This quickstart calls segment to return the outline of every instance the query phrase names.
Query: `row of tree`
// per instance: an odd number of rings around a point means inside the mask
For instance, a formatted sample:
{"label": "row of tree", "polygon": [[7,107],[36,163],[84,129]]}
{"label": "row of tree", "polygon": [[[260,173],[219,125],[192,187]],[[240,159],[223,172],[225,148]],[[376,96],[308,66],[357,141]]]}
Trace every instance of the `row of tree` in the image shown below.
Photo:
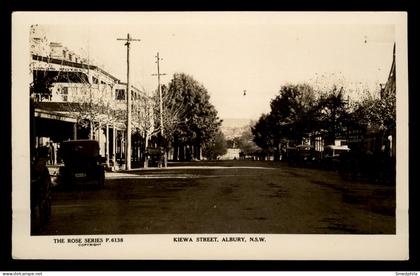
{"label": "row of tree", "polygon": [[271,111],[267,114],[263,114],[252,128],[255,143],[260,147],[262,152],[267,155],[273,154],[276,160],[279,156],[280,145],[286,143],[295,143],[300,144],[303,138],[316,137],[322,137],[325,145],[334,144],[335,139],[340,138],[361,137],[366,136],[370,133],[378,133],[385,137],[395,134],[395,93],[391,93],[382,97],[375,97],[370,94],[361,99],[350,102],[348,96],[346,99],[344,88],[333,87],[326,91],[318,91],[308,84],[299,84],[297,85],[286,85],[281,88],[278,95],[270,103]]}
{"label": "row of tree", "polygon": [[[203,153],[208,159],[214,154],[211,147],[221,134],[220,127],[222,121],[218,118],[216,109],[210,102],[210,96],[206,88],[192,77],[183,73],[175,73],[168,85],[163,85],[161,89],[162,93],[162,99],[156,90],[150,97],[140,93],[133,98],[132,94],[132,134],[142,139],[142,148],[144,152],[149,146],[149,141],[154,140],[154,146],[163,148],[166,155],[173,148],[173,160],[184,160],[201,159]],[[62,75],[67,73],[58,73],[63,80],[71,85],[55,85],[55,89],[63,95],[68,94],[68,102],[64,105],[69,113],[76,118],[79,126],[89,131],[89,139],[93,138],[95,131],[103,129],[107,126],[115,126],[122,130],[126,129],[126,105],[122,102],[117,101],[113,92],[114,88],[104,84],[92,84],[85,78],[72,74],[73,78]],[[57,76],[52,76],[46,71],[34,72],[34,81],[31,86],[31,96],[38,95],[41,101],[45,98],[51,98],[52,89],[57,81]],[[68,90],[72,89],[74,93],[63,93],[64,89]],[[160,118],[161,118],[160,104],[162,100],[162,124]]]}

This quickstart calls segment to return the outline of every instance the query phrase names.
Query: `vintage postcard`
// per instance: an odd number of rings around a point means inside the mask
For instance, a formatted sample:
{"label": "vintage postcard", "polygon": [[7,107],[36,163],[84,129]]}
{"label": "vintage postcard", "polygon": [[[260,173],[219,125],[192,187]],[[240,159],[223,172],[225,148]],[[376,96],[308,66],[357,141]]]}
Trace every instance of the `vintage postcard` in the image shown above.
{"label": "vintage postcard", "polygon": [[408,93],[407,14],[399,12],[38,12],[15,12],[12,17],[12,92],[13,259],[235,260],[408,260]]}

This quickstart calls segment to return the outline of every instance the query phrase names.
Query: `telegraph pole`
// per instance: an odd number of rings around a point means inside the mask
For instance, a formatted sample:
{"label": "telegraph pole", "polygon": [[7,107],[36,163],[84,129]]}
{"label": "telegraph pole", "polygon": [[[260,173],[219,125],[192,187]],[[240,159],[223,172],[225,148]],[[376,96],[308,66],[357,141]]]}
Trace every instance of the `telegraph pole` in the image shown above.
{"label": "telegraph pole", "polygon": [[124,41],[126,41],[125,46],[127,46],[127,86],[126,90],[127,104],[127,131],[126,129],[127,134],[126,149],[125,156],[126,170],[130,170],[131,168],[131,104],[131,95],[130,74],[130,64],[129,60],[130,48],[130,43],[134,41],[140,41],[140,39],[135,39],[131,37],[129,33],[128,33],[126,38],[117,38],[117,40]]}
{"label": "telegraph pole", "polygon": [[[160,76],[167,75],[164,73],[160,74],[160,65],[159,67],[160,60],[163,60],[159,57],[159,53],[158,51],[156,56],[157,70],[157,74],[152,74],[152,76],[157,76],[158,78],[158,89],[160,104],[159,102],[160,112],[160,128],[161,138],[163,139],[164,130],[163,121],[163,111],[162,94],[160,82]],[[167,161],[166,158],[166,151],[164,154],[164,158],[165,168],[166,166]]]}

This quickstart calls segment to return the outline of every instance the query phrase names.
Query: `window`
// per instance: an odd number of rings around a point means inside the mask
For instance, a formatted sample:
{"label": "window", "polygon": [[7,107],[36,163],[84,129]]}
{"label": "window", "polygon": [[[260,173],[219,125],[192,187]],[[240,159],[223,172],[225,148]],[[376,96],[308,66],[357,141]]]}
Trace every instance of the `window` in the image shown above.
{"label": "window", "polygon": [[63,87],[62,90],[62,94],[64,95],[68,95],[68,87]]}
{"label": "window", "polygon": [[98,84],[99,82],[98,78],[94,77],[92,77],[93,84]]}
{"label": "window", "polygon": [[68,96],[67,95],[63,95],[62,99],[63,99],[64,102],[67,102],[68,100]]}
{"label": "window", "polygon": [[118,100],[125,100],[125,90],[123,89],[116,89],[115,94],[115,99]]}
{"label": "window", "polygon": [[72,61],[72,56],[73,55],[69,54],[69,60]]}

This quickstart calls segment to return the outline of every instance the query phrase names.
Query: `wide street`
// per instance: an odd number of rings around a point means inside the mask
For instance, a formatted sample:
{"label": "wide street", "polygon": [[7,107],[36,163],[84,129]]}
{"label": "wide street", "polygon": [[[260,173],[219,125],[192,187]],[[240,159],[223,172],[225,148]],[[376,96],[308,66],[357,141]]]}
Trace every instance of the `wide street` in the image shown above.
{"label": "wide street", "polygon": [[262,161],[224,161],[202,162],[171,163],[169,168],[163,169],[151,168],[125,172],[112,172],[106,174],[105,188],[101,190],[83,189],[69,191],[57,189],[53,192],[51,222],[43,229],[42,235],[113,234],[159,234],[182,233],[242,233],[303,234],[362,234],[395,233],[395,187],[362,181],[344,180],[335,172],[303,168],[289,167],[286,163]]}

